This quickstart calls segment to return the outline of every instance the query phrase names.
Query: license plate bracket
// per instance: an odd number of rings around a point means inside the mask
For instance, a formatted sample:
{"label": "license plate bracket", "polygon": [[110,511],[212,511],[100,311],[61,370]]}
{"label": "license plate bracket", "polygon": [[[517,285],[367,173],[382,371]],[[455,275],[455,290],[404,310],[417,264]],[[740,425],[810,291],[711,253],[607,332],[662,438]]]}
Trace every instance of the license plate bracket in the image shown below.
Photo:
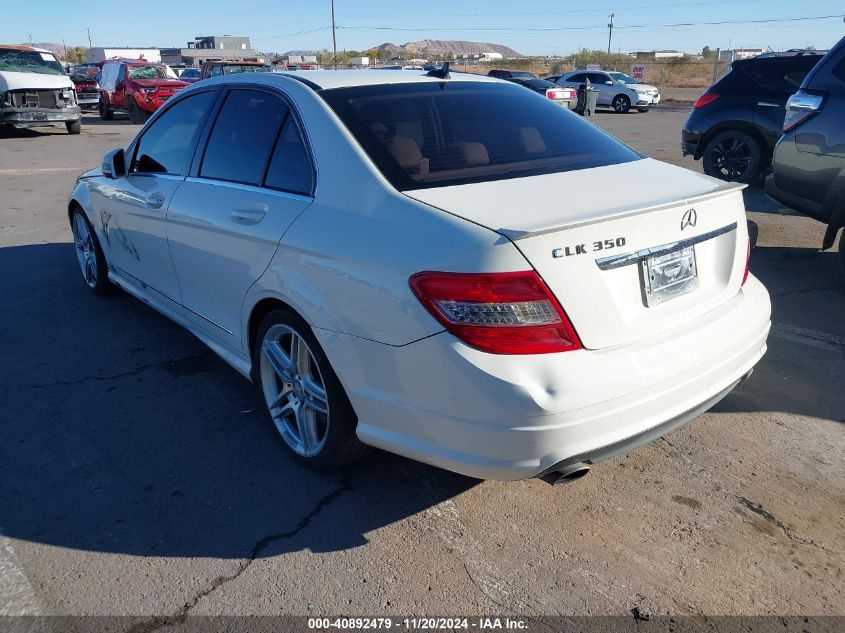
{"label": "license plate bracket", "polygon": [[664,303],[669,300],[688,293],[698,288],[699,283],[694,246],[688,246],[665,254],[644,259],[641,263],[643,296],[647,307],[651,307]]}

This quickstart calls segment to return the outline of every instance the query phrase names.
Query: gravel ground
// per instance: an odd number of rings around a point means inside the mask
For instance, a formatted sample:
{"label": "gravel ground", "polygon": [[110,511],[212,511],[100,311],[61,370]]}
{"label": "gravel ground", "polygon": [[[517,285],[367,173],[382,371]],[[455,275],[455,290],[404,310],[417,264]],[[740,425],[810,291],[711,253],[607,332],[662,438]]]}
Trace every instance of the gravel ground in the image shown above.
{"label": "gravel ground", "polygon": [[[72,137],[57,129],[16,134],[0,139],[0,287],[5,315],[0,324],[0,433],[0,614],[128,614],[140,616],[200,614],[574,614],[845,615],[842,572],[845,471],[845,295],[835,253],[818,253],[823,226],[778,208],[754,188],[745,192],[750,217],[760,225],[760,239],[750,267],[772,292],[774,326],[768,352],[750,381],[692,424],[630,454],[603,463],[576,484],[556,489],[538,480],[514,483],[480,482],[379,452],[342,474],[317,475],[297,467],[286,455],[262,414],[259,392],[186,332],[125,294],[95,299],[81,287],[64,206],[77,173],[98,163],[105,149],[126,143],[137,128],[120,119],[107,124],[86,116],[82,136]],[[679,155],[680,131],[687,109],[669,105],[645,114],[598,113],[594,122],[651,156],[700,171],[700,164]]]}

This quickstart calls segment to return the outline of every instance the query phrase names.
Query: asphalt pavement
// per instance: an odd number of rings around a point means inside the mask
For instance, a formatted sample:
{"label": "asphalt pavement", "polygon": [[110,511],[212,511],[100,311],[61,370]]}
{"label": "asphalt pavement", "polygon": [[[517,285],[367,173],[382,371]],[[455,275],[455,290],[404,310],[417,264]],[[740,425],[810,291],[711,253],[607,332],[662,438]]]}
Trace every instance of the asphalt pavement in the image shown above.
{"label": "asphalt pavement", "polygon": [[[510,483],[477,481],[380,452],[342,473],[313,474],[289,460],[264,413],[259,392],[183,329],[123,293],[99,299],[84,289],[72,248],[65,201],[79,172],[97,164],[107,148],[125,145],[138,128],[121,119],[106,123],[87,115],[81,136],[68,136],[61,127],[0,137],[0,351],[0,614],[135,615],[144,618],[206,614],[518,614],[522,615],[589,614],[844,614],[845,504],[845,289],[836,254],[818,252],[824,226],[772,204],[757,188],[745,192],[750,216],[761,231],[750,267],[772,293],[774,325],[768,352],[749,381],[707,414],[663,439],[599,465],[574,485],[554,488],[539,480]],[[699,171],[701,165],[680,155],[680,129],[689,106],[668,105],[646,114],[598,113],[593,121],[648,155]]]}

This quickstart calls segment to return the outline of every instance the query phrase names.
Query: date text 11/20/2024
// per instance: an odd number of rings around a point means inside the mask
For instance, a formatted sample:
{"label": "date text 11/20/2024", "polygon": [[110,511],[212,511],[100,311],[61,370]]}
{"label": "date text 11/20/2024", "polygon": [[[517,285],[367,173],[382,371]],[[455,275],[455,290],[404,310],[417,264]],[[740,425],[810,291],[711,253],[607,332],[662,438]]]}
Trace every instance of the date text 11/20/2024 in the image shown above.
{"label": "date text 11/20/2024", "polygon": [[456,618],[436,617],[389,618],[381,617],[351,617],[321,618],[308,618],[308,629],[317,631],[342,630],[388,630],[395,629],[413,631],[438,630],[521,631],[527,629],[527,621],[518,618],[500,617],[480,617],[476,618],[460,617]]}

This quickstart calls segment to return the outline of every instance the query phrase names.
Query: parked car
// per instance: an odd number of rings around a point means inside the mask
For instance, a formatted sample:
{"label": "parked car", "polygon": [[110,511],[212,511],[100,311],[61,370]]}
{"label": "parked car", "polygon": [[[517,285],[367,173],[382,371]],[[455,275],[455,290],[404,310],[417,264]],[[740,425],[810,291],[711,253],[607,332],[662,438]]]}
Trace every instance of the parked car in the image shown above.
{"label": "parked car", "polygon": [[115,111],[126,111],[132,123],[141,125],[154,112],[176,93],[190,84],[183,81],[169,78],[168,69],[162,64],[136,60],[107,60],[102,67],[100,83],[100,98],[98,106],[100,117],[104,120],[111,120]]}
{"label": "parked car", "polygon": [[248,72],[269,72],[269,69],[261,62],[235,61],[210,61],[203,64],[199,80],[222,75],[243,73]]}
{"label": "parked car", "polygon": [[703,170],[709,175],[729,181],[752,182],[770,166],[773,147],[780,136],[783,124],[787,99],[797,90],[806,76],[821,57],[812,53],[807,55],[773,56],[734,61],[727,72],[697,99],[682,130],[682,153],[703,161]]}
{"label": "parked car", "polygon": [[188,83],[193,83],[199,80],[201,76],[201,71],[197,68],[186,68],[181,71],[179,75],[179,79]]}
{"label": "parked car", "polygon": [[618,113],[627,113],[633,106],[640,112],[647,112],[652,105],[658,105],[660,100],[659,92],[653,86],[643,86],[642,90],[636,90],[634,86],[621,82],[614,78],[612,73],[605,71],[592,71],[576,70],[562,75],[556,82],[560,85],[577,88],[588,80],[594,88],[599,91],[597,102],[598,106],[610,107]]}
{"label": "parked car", "polygon": [[749,243],[741,187],[643,156],[583,119],[508,82],[438,70],[428,75],[375,70],[227,75],[193,84],[168,102],[124,149],[110,150],[100,165],[79,177],[67,208],[83,283],[97,295],[117,285],[187,328],[232,366],[259,385],[271,420],[290,455],[313,469],[335,468],[361,456],[370,445],[479,478],[515,479],[545,475],[566,481],[584,474],[593,463],[661,436],[707,410],[746,377],[765,351],[770,315],[769,294],[748,271]]}
{"label": "parked car", "polygon": [[18,45],[0,45],[0,130],[5,127],[23,128],[40,126],[65,125],[69,134],[79,134],[81,130],[81,113],[71,79],[53,53],[48,50]]}
{"label": "parked car", "polygon": [[513,70],[497,69],[493,69],[488,71],[487,75],[495,78],[508,80],[516,78],[529,79],[536,79],[537,77],[535,74],[528,71]]}
{"label": "parked car", "polygon": [[557,83],[561,76],[562,75],[550,75],[552,76],[547,76],[543,78],[546,80],[555,83]]}
{"label": "parked car", "polygon": [[638,105],[644,98],[646,101],[651,100],[649,107],[655,107],[659,105],[661,98],[659,89],[655,86],[643,83],[621,72],[611,71],[607,71],[607,75],[614,81],[619,84],[624,85],[636,92],[638,96]]}
{"label": "parked car", "polygon": [[[782,135],[775,148],[771,174],[765,182],[766,193],[780,203],[793,208],[828,225],[822,244],[823,251],[834,246],[837,233],[845,224],[845,106],[845,37],[840,42],[823,57],[805,77],[799,90],[788,100]],[[845,230],[838,244],[842,268],[845,274]]]}
{"label": "parked car", "polygon": [[77,102],[82,109],[97,109],[99,101],[100,88],[96,78],[99,73],[99,68],[94,64],[75,65],[69,68],[69,75],[73,83],[77,98]]}
{"label": "parked car", "polygon": [[564,86],[560,86],[555,83],[543,79],[535,78],[513,77],[506,80],[534,91],[569,109],[575,109],[577,102],[577,94],[575,89]]}

